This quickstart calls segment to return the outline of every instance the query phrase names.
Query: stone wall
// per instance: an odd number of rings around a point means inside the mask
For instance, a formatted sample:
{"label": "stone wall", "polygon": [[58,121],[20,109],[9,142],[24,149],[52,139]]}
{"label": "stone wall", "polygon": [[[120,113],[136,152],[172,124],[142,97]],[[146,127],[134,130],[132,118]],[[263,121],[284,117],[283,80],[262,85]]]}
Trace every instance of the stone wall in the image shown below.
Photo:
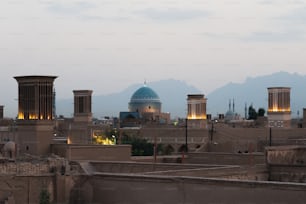
{"label": "stone wall", "polygon": [[188,157],[185,161],[188,163],[193,164],[206,164],[225,165],[247,165],[252,166],[258,164],[265,164],[265,155],[262,153],[232,153],[212,152],[201,152],[197,153],[188,153]]}
{"label": "stone wall", "polygon": [[[197,129],[188,128],[187,137],[188,146],[191,151],[227,152],[243,152],[247,151],[258,152],[264,152],[264,148],[269,145],[270,128],[252,128],[230,127],[220,123],[221,124],[215,124],[213,132],[209,131],[209,128]],[[122,134],[137,135],[141,137],[146,138],[153,143],[155,142],[165,144],[170,144],[177,152],[181,146],[185,144],[186,131],[184,127],[166,127],[154,128],[146,127],[139,130],[130,130],[126,131],[122,130]],[[306,128],[272,128],[272,145],[296,144],[303,143],[306,135]]]}
{"label": "stone wall", "polygon": [[195,165],[189,164],[175,164],[153,163],[148,163],[128,162],[90,162],[90,165],[94,168],[96,172],[102,172],[123,173],[140,173],[157,172],[175,170],[189,170],[202,168],[200,169],[208,169],[217,167],[221,167],[220,166],[214,165],[201,165],[193,164]]}
{"label": "stone wall", "polygon": [[29,157],[27,158],[20,158],[17,160],[9,160],[4,158],[0,159],[0,175],[10,175],[27,176],[31,176],[44,175],[52,173],[56,173],[54,172],[59,171],[66,165],[66,162],[64,158],[62,158],[54,156],[53,158],[51,157],[43,159],[39,159],[37,160]]}
{"label": "stone wall", "polygon": [[80,192],[84,191],[83,198],[88,197],[88,186],[94,187],[88,203],[95,203],[114,204],[118,203],[133,204],[165,203],[169,204],[186,203],[219,203],[223,204],[258,203],[283,203],[281,204],[291,203],[300,204],[305,203],[306,197],[305,191],[306,185],[302,184],[298,185],[295,184],[273,183],[254,181],[244,181],[217,179],[209,179],[190,177],[147,176],[143,175],[116,175],[101,173],[88,178]]}
{"label": "stone wall", "polygon": [[270,147],[266,149],[266,160],[269,171],[269,180],[274,181],[295,182],[306,183],[306,146],[280,146],[276,147]]}
{"label": "stone wall", "polygon": [[131,152],[131,146],[129,145],[78,145],[70,144],[72,145],[64,144],[51,144],[51,152],[62,157],[64,157],[71,161],[72,160],[90,160],[111,161],[128,161],[130,160]]}
{"label": "stone wall", "polygon": [[[69,189],[66,193],[67,185],[65,180],[69,181],[69,177],[62,176],[58,175],[58,176],[53,175],[35,176],[21,176],[11,175],[9,176],[0,176],[0,203],[7,201],[10,197],[10,200],[14,200],[14,202],[11,201],[10,203],[22,204],[24,203],[35,204],[39,204],[39,196],[42,190],[47,190],[50,196],[50,201],[60,204],[61,203],[66,203],[69,197]],[[58,182],[62,179],[65,182]]]}
{"label": "stone wall", "polygon": [[65,159],[52,155],[49,157],[39,157],[28,155],[24,155],[15,160],[9,160],[4,158],[0,159],[0,203],[5,201],[11,203],[39,203],[39,194],[44,189],[48,191],[50,195],[50,200],[58,203],[65,202],[70,193],[65,191],[66,187],[66,178],[68,181],[70,177],[66,177],[67,169],[70,169]]}
{"label": "stone wall", "polygon": [[155,175],[180,176],[204,177],[221,178],[241,179],[248,180],[267,180],[268,176],[268,173],[265,165],[242,166],[234,165],[223,165],[201,164],[176,164],[154,163],[123,162],[87,162],[86,166],[82,161],[82,166],[86,172],[90,172],[92,174],[97,173],[104,173],[125,174]]}

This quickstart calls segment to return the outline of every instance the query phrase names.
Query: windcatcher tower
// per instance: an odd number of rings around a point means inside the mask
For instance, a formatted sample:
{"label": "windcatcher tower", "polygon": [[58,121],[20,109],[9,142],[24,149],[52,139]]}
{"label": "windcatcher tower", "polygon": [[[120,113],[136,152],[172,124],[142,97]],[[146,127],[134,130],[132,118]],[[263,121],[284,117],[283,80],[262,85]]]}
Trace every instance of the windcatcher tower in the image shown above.
{"label": "windcatcher tower", "polygon": [[188,95],[187,96],[187,102],[188,114],[187,112],[188,125],[192,127],[200,128],[204,128],[208,125],[207,124],[206,118],[207,120],[206,110],[207,98],[205,98],[203,94],[190,94]]}
{"label": "windcatcher tower", "polygon": [[279,127],[279,128],[283,127],[287,128],[291,126],[291,117],[290,96],[290,88],[288,87],[271,87],[269,88],[268,89],[268,117],[269,127]]}
{"label": "windcatcher tower", "polygon": [[92,123],[92,90],[75,90],[73,91],[74,97],[74,114],[73,123],[72,123],[68,141],[69,144],[91,144],[92,142],[92,135],[91,131]]}
{"label": "windcatcher tower", "polygon": [[54,91],[53,86],[54,80],[58,77],[54,76],[38,76],[18,76],[14,77],[18,83],[18,116],[17,120],[18,134],[17,144],[19,145],[19,149],[20,153],[27,153],[37,155],[44,155],[50,153],[50,145],[52,142],[53,136],[54,120]]}
{"label": "windcatcher tower", "polygon": [[77,122],[91,122],[92,120],[92,112],[91,108],[92,102],[92,90],[75,90],[73,91],[74,95],[74,121]]}

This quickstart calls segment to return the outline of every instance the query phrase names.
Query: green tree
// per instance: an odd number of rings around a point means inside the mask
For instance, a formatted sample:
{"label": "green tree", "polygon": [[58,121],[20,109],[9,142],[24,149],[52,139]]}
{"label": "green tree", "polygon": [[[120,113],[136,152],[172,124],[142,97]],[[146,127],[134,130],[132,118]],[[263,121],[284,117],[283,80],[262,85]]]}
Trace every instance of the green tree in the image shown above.
{"label": "green tree", "polygon": [[265,109],[263,108],[259,108],[258,111],[258,116],[263,117],[265,114]]}
{"label": "green tree", "polygon": [[44,190],[41,190],[39,197],[39,204],[50,204],[50,194],[46,189],[42,189]]}
{"label": "green tree", "polygon": [[250,105],[248,111],[248,120],[256,120],[257,118],[257,113],[255,109],[254,109],[252,105]]}
{"label": "green tree", "polygon": [[122,139],[122,144],[130,144],[132,147],[132,155],[135,156],[152,156],[154,153],[154,145],[151,143],[147,143],[149,142],[145,139],[140,138],[136,137],[132,137],[125,135]]}

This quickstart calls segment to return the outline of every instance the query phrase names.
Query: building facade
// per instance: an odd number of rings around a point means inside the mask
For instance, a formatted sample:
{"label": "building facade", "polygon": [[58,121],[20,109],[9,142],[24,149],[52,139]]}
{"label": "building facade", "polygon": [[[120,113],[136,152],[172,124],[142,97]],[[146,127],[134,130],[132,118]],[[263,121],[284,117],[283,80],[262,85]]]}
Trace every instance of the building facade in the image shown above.
{"label": "building facade", "polygon": [[54,104],[54,90],[53,86],[54,80],[58,77],[54,76],[38,76],[34,75],[32,76],[18,76],[14,77],[18,83],[18,116],[17,125],[18,133],[17,142],[19,149],[19,153],[25,153],[37,155],[45,155],[50,153],[50,145],[52,142],[53,137],[54,121],[54,110],[53,112]]}
{"label": "building facade", "polygon": [[23,120],[50,120],[54,119],[53,105],[54,101],[53,99],[54,97],[53,83],[56,78],[55,76],[20,76],[14,77],[18,83],[18,119]]}
{"label": "building facade", "polygon": [[92,142],[92,90],[75,90],[73,91],[74,95],[74,116],[73,121],[70,127],[69,135],[68,136],[68,143],[71,144],[91,144]]}
{"label": "building facade", "polygon": [[204,96],[203,94],[190,94],[188,95],[187,96],[187,108],[188,114],[187,112],[188,126],[190,127],[205,128],[207,125],[206,119],[207,121],[206,108],[207,100]]}
{"label": "building facade", "polygon": [[274,127],[283,128],[283,127],[287,128],[291,126],[291,116],[290,95],[290,88],[288,87],[271,87],[269,88],[268,89],[268,121],[269,127]]}
{"label": "building facade", "polygon": [[75,90],[73,91],[74,95],[74,120],[77,121],[91,122],[92,120],[92,90]]}

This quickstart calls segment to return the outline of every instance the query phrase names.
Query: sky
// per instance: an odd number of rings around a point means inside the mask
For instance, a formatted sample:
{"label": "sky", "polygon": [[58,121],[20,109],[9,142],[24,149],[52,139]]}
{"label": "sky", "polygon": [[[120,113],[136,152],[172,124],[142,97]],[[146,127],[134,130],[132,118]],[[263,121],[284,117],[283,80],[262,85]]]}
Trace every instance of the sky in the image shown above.
{"label": "sky", "polygon": [[98,95],[118,92],[135,83],[155,81],[166,79],[175,79],[185,81],[201,90],[205,95],[230,82],[242,82],[248,77],[265,75],[280,71],[284,71],[305,75],[306,54],[306,1],[294,0],[220,0],[216,1],[206,0],[156,0],[152,1],[144,0],[26,0],[0,0],[0,65],[1,69],[0,82],[1,103],[6,106],[17,104],[17,83],[12,77],[22,75],[54,75],[59,77],[55,80],[56,93],[58,98],[71,98],[75,89],[93,89],[93,95]]}

